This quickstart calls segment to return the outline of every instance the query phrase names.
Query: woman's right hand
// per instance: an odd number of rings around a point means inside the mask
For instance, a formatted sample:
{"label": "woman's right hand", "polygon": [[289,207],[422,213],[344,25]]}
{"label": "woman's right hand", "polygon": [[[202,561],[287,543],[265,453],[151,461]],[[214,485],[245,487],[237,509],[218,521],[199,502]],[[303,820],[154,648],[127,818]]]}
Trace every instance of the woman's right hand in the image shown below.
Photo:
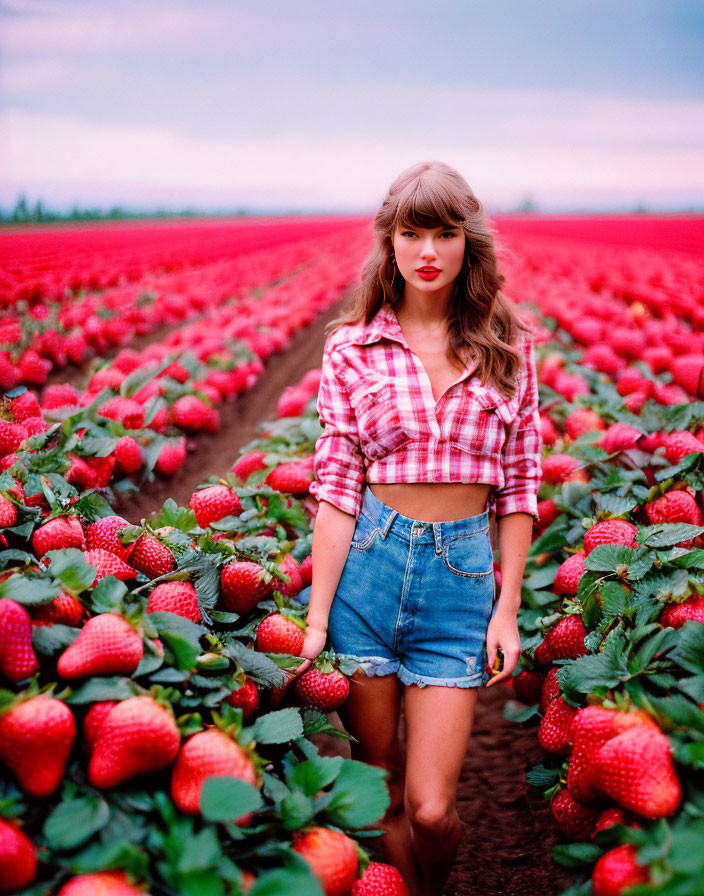
{"label": "woman's right hand", "polygon": [[304,672],[312,665],[312,661],[316,659],[323,650],[325,646],[327,638],[327,628],[319,628],[309,623],[306,628],[304,642],[299,655],[304,658],[304,662],[302,663],[293,670],[293,677],[296,677]]}

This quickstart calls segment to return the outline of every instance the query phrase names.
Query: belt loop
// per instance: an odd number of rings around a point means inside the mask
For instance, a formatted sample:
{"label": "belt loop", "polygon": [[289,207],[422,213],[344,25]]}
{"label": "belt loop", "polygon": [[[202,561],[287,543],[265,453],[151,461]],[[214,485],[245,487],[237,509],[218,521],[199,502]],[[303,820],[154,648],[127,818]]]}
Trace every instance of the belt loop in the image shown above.
{"label": "belt loop", "polygon": [[436,554],[442,554],[442,528],[441,523],[437,522],[432,523],[433,528],[433,532]]}
{"label": "belt loop", "polygon": [[382,538],[386,538],[395,518],[398,513],[396,510],[392,510],[382,528],[381,529]]}

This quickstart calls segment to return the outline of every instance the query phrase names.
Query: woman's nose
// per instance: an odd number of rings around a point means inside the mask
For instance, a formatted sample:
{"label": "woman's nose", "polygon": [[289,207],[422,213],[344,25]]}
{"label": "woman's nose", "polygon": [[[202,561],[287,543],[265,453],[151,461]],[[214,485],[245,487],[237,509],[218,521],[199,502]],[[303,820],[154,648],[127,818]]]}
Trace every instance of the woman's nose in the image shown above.
{"label": "woman's nose", "polygon": [[432,258],[436,257],[437,253],[435,247],[432,237],[427,237],[423,242],[421,250],[421,258]]}

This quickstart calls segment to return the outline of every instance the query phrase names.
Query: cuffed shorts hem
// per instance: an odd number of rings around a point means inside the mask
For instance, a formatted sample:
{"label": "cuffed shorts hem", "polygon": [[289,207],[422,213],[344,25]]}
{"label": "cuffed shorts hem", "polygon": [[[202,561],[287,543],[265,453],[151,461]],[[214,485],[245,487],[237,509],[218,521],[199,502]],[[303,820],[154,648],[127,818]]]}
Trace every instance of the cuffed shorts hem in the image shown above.
{"label": "cuffed shorts hem", "polygon": [[336,654],[339,659],[355,663],[361,668],[368,677],[383,676],[397,673],[400,665],[398,659],[390,659],[386,657],[370,656],[360,656],[339,652]]}
{"label": "cuffed shorts hem", "polygon": [[468,688],[485,686],[490,677],[487,672],[481,672],[473,675],[456,678],[441,678],[429,676],[423,676],[408,670],[396,659],[390,659],[386,657],[366,656],[338,653],[338,658],[357,664],[368,677],[378,677],[395,674],[404,685],[416,685],[422,688],[429,685]]}
{"label": "cuffed shorts hem", "polygon": [[420,687],[424,687],[429,685],[467,688],[480,687],[483,683],[483,677],[481,673],[470,676],[455,678],[439,678],[428,676],[422,676],[416,673],[411,672],[400,665],[397,674],[400,681],[405,685],[416,685]]}

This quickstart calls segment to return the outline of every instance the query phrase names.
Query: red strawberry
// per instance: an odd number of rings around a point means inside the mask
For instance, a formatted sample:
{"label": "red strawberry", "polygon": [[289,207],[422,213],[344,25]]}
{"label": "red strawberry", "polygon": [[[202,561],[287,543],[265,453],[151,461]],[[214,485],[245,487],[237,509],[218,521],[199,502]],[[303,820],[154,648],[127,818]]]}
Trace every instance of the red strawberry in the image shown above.
{"label": "red strawberry", "polygon": [[538,703],[545,677],[544,673],[537,670],[527,669],[523,669],[513,680],[513,685],[516,697],[519,701],[528,705],[532,705]]}
{"label": "red strawberry", "polygon": [[312,667],[296,678],[293,684],[293,690],[299,703],[304,706],[312,706],[326,713],[334,711],[345,702],[349,693],[349,681],[343,673],[336,669],[325,671],[316,667]]}
{"label": "red strawberry", "polygon": [[34,879],[37,871],[37,861],[35,848],[32,842],[16,824],[4,818],[0,818],[0,892],[12,892],[25,887]]}
{"label": "red strawberry", "polygon": [[136,570],[113,553],[107,550],[97,548],[84,552],[84,558],[89,565],[96,569],[96,576],[93,585],[106,576],[112,576],[122,581],[125,581],[136,578],[137,574]]}
{"label": "red strawberry", "polygon": [[180,469],[184,462],[186,457],[186,446],[185,439],[181,437],[176,443],[168,443],[163,446],[155,463],[154,467],[155,471],[164,475],[173,475]]}
{"label": "red strawberry", "polygon": [[663,628],[670,627],[677,629],[681,628],[687,621],[692,620],[704,624],[704,596],[697,595],[693,595],[679,603],[670,603],[665,606],[660,616],[660,623]]}
{"label": "red strawberry", "polygon": [[327,896],[346,896],[357,878],[358,870],[358,860],[355,842],[344,833],[326,828],[317,826],[295,832],[292,848],[301,855],[310,866]]}
{"label": "red strawberry", "polygon": [[242,510],[242,506],[236,491],[224,485],[213,485],[197,491],[192,495],[188,506],[194,510],[198,527],[205,528],[213,522],[232,515],[238,515]]}
{"label": "red strawberry", "polygon": [[571,614],[561,618],[547,633],[541,643],[535,650],[535,660],[542,665],[548,665],[557,659],[575,659],[588,653],[584,640],[588,633],[580,615]]}
{"label": "red strawberry", "polygon": [[132,544],[129,556],[129,563],[136,569],[151,578],[156,578],[174,570],[176,565],[174,558],[169,549],[155,537],[145,532]]}
{"label": "red strawberry", "polygon": [[60,785],[76,734],[75,720],[69,707],[59,699],[45,695],[37,695],[14,705],[0,720],[0,756],[16,777],[21,787],[32,797],[43,798],[53,793]]}
{"label": "red strawberry", "polygon": [[301,416],[310,397],[310,393],[299,386],[291,386],[284,389],[278,401],[276,412],[278,417],[290,417]]}
{"label": "red strawberry", "polygon": [[593,833],[591,834],[592,838],[599,832],[617,824],[626,825],[636,828],[640,826],[636,823],[627,821],[629,814],[622,807],[611,807],[604,810],[599,814]]}
{"label": "red strawberry", "polygon": [[558,595],[577,595],[579,582],[585,571],[584,563],[585,555],[583,550],[571,555],[560,565],[554,579],[552,591]]}
{"label": "red strawberry", "polygon": [[268,473],[264,481],[272,488],[278,491],[300,497],[306,495],[313,480],[313,473],[307,460],[303,460],[280,464]]}
{"label": "red strawberry", "polygon": [[134,430],[141,429],[144,425],[144,409],[138,402],[132,399],[121,396],[116,396],[108,401],[97,409],[97,415],[120,422],[125,428]]}
{"label": "red strawberry", "polygon": [[222,600],[225,607],[228,611],[242,615],[247,613],[255,607],[261,601],[271,595],[274,584],[264,568],[257,563],[250,561],[236,561],[223,567],[221,574]]}
{"label": "red strawberry", "polygon": [[561,692],[557,677],[558,667],[553,666],[548,672],[543,682],[540,694],[539,703],[539,711],[544,714],[548,706],[552,700],[559,696]]}
{"label": "red strawberry", "polygon": [[648,398],[652,393],[653,389],[653,381],[644,377],[638,368],[633,367],[629,367],[624,370],[620,374],[617,382],[616,389],[619,395],[626,396],[638,392],[644,392]]}
{"label": "red strawberry", "polygon": [[255,642],[256,650],[271,653],[283,653],[298,656],[303,646],[304,640],[304,632],[302,627],[291,618],[278,613],[271,613],[263,619],[257,628]]}
{"label": "red strawberry", "polygon": [[123,870],[112,870],[83,874],[73,878],[63,885],[56,896],[146,896],[145,889],[130,882]]}
{"label": "red strawberry", "polygon": [[69,406],[73,406],[78,404],[79,396],[75,388],[69,384],[57,384],[48,386],[44,392],[42,402],[42,410],[46,411]]}
{"label": "red strawberry", "polygon": [[16,422],[23,422],[30,418],[38,417],[42,416],[41,408],[34,393],[27,389],[26,391],[10,400],[10,413]]}
{"label": "red strawberry", "polygon": [[197,623],[202,619],[195,588],[190,582],[181,581],[163,582],[156,586],[150,595],[146,608],[146,613],[161,612],[170,612]]}
{"label": "red strawberry", "polygon": [[258,689],[255,682],[245,676],[243,682],[239,688],[233,691],[228,698],[228,702],[234,707],[242,709],[243,714],[242,719],[244,723],[248,723],[258,712],[260,703]]}
{"label": "red strawberry", "polygon": [[0,419],[0,457],[16,452],[20,445],[27,437],[27,431],[25,427],[19,424]]}
{"label": "red strawberry", "polygon": [[[214,776],[222,776],[235,777],[252,785],[257,784],[257,774],[253,761],[246,751],[231,737],[223,731],[215,727],[210,727],[193,735],[185,741],[179,752],[172,771],[171,795],[177,807],[183,812],[189,814],[198,814],[200,810],[200,799],[203,786],[207,779]],[[237,823],[246,824],[251,817],[251,813],[238,819]]]}
{"label": "red strawberry", "polygon": [[118,536],[118,532],[131,524],[121,516],[112,515],[100,519],[88,525],[85,531],[86,545],[89,550],[100,549],[110,552],[126,562],[131,549],[131,545],[123,545]]}
{"label": "red strawberry", "polygon": [[51,519],[34,531],[32,538],[32,546],[37,556],[41,557],[49,551],[71,548],[85,549],[85,536],[79,519],[74,516],[69,517],[65,516]]}
{"label": "red strawberry", "polygon": [[562,696],[558,696],[548,704],[538,730],[538,741],[546,751],[558,753],[566,753],[571,745],[570,736],[570,727],[578,709],[567,703]]}
{"label": "red strawberry", "polygon": [[98,732],[93,748],[88,770],[88,777],[93,787],[110,788],[135,776],[157,771],[167,767],[177,755],[180,744],[180,733],[171,710],[163,706],[150,696],[135,696],[121,702],[111,710]]}
{"label": "red strawberry", "polygon": [[690,432],[685,430],[670,433],[664,440],[666,458],[670,464],[676,465],[686,456],[691,453],[704,451],[704,445]]}
{"label": "red strawberry", "polygon": [[98,734],[111,710],[118,705],[118,701],[103,701],[92,705],[85,716],[83,724],[83,731],[84,741],[87,752],[91,752]]}
{"label": "red strawberry", "polygon": [[131,436],[126,435],[119,438],[116,445],[113,453],[116,461],[120,469],[128,476],[136,473],[142,468],[142,458],[139,443]]}
{"label": "red strawberry", "polygon": [[49,604],[36,607],[32,615],[32,624],[36,626],[43,626],[57,624],[67,625],[73,627],[80,627],[83,617],[84,609],[80,601],[72,595],[66,593],[62,593]]}
{"label": "red strawberry", "polygon": [[572,481],[576,476],[581,463],[578,459],[566,454],[551,454],[543,460],[542,469],[542,478],[544,482],[556,485],[568,481]]}
{"label": "red strawberry", "polygon": [[608,453],[611,454],[627,450],[635,447],[642,434],[641,432],[628,424],[621,422],[617,422],[608,427],[601,439],[594,443],[596,447],[601,448]]}
{"label": "red strawberry", "polygon": [[302,588],[311,585],[312,581],[312,555],[309,555],[304,558],[299,567],[299,574],[301,578]]}
{"label": "red strawberry", "polygon": [[351,896],[410,896],[410,892],[400,872],[392,865],[376,862],[370,862],[363,875],[352,885]]}
{"label": "red strawberry", "polygon": [[614,544],[627,546],[632,548],[637,547],[636,538],[638,531],[637,526],[624,520],[616,519],[608,519],[594,525],[585,533],[584,542],[584,552],[586,557],[599,544]]}
{"label": "red strawberry", "polygon": [[95,487],[97,483],[97,474],[87,462],[79,456],[73,453],[68,454],[71,465],[64,475],[65,479],[78,490],[84,490]]}
{"label": "red strawberry", "polygon": [[550,805],[553,816],[561,833],[570,839],[579,840],[584,840],[591,836],[595,828],[600,810],[582,805],[574,800],[568,789],[561,789],[553,798]]}
{"label": "red strawberry", "polygon": [[555,521],[559,515],[560,511],[555,504],[554,499],[548,499],[541,501],[539,501],[537,506],[539,517],[539,525],[541,529],[545,529]]}
{"label": "red strawberry", "polygon": [[193,395],[185,395],[175,401],[169,410],[169,420],[171,424],[192,432],[203,430],[216,433],[219,428],[220,419],[217,411],[201,399]]}
{"label": "red strawberry", "polygon": [[9,598],[1,598],[0,603],[0,672],[6,678],[13,682],[19,682],[34,675],[38,668],[38,661],[32,645],[32,626],[29,614],[23,606]]}
{"label": "red strawberry", "polygon": [[278,566],[279,570],[290,577],[288,584],[281,579],[276,578],[272,583],[274,589],[279,591],[286,597],[293,597],[301,592],[302,587],[302,582],[297,561],[291,554],[286,554]]}
{"label": "red strawberry", "polygon": [[547,413],[542,413],[539,415],[540,423],[540,434],[544,445],[551,446],[555,444],[560,436],[560,435],[553,422]]}
{"label": "red strawberry", "polygon": [[592,885],[594,896],[621,896],[630,888],[639,883],[646,883],[650,880],[647,867],[639,865],[636,860],[636,847],[629,843],[624,843],[604,853],[596,863],[592,873]]}
{"label": "red strawberry", "polygon": [[132,675],[137,668],[142,658],[143,650],[142,637],[125,618],[115,613],[102,613],[88,620],[73,643],[62,653],[57,663],[57,672],[62,678],[71,679],[95,675]]}
{"label": "red strawberry", "polygon": [[702,514],[694,498],[687,492],[681,489],[674,489],[645,504],[645,509],[649,520],[652,524],[681,522],[698,526],[702,525]]}
{"label": "red strawberry", "polygon": [[266,454],[262,451],[255,450],[245,453],[235,462],[231,468],[231,472],[235,473],[244,484],[251,473],[257,470],[263,469],[267,466],[264,461]]}

